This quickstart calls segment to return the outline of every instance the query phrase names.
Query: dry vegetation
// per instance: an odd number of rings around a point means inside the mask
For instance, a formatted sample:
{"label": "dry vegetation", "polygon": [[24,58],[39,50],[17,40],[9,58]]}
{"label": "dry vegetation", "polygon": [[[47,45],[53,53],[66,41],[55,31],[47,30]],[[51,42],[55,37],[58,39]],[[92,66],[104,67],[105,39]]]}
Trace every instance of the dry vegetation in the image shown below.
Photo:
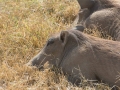
{"label": "dry vegetation", "polygon": [[[99,84],[93,85],[95,84],[89,83],[85,80],[83,80],[83,82],[80,87],[73,86],[70,82],[68,82],[65,76],[58,73],[57,74],[54,72],[49,70],[41,71],[40,71],[36,69],[26,67],[25,64],[37,53],[38,53],[46,41],[49,36],[50,35],[61,30],[64,30],[69,27],[78,11],[78,6],[76,0],[0,0],[0,90],[84,90],[110,90],[110,88],[105,85]],[[97,34],[94,33],[93,35],[102,37],[101,36],[101,35],[97,33]]]}

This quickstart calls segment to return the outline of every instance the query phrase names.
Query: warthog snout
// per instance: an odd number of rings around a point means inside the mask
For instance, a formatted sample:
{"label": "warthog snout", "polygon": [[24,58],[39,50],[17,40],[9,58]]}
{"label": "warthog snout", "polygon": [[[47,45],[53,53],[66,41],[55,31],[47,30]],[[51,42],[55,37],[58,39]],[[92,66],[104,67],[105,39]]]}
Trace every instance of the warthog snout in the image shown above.
{"label": "warthog snout", "polygon": [[43,69],[44,67],[45,62],[46,64],[46,58],[50,58],[51,56],[52,55],[47,55],[43,53],[41,53],[42,51],[40,53],[30,60],[27,64],[27,66],[32,66],[36,67],[40,69]]}
{"label": "warthog snout", "polygon": [[[44,68],[43,65],[39,65],[33,64],[33,62],[28,62],[26,65],[26,66],[36,68],[40,69],[40,70]],[[30,60],[32,61],[33,60],[34,61],[34,59]]]}

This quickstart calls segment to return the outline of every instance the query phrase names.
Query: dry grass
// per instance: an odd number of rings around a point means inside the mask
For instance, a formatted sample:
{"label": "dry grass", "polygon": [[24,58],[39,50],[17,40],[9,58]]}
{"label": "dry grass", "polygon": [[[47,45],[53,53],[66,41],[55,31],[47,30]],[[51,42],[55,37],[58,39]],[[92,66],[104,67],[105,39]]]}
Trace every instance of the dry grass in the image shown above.
{"label": "dry grass", "polygon": [[102,90],[110,90],[110,88],[106,86],[101,84],[93,85],[92,83],[88,84],[84,79],[81,87],[77,87],[68,82],[65,76],[58,73],[57,76],[55,72],[47,70],[43,71],[39,71],[36,69],[32,69],[25,66],[23,65],[25,64],[38,52],[39,52],[41,48],[44,44],[49,36],[50,35],[61,30],[63,30],[70,26],[70,25],[75,17],[75,16],[79,9],[77,4],[75,1],[77,0],[0,0],[0,90],[52,90]]}

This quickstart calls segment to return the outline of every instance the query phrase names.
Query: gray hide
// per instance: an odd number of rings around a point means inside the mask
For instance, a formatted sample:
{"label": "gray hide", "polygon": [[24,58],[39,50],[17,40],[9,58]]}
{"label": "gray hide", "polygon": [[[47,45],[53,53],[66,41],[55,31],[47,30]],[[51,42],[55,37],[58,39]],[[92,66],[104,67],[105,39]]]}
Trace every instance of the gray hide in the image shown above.
{"label": "gray hide", "polygon": [[76,80],[80,81],[79,77],[82,76],[86,77],[85,78],[90,80],[101,81],[110,85],[111,86],[116,85],[120,86],[120,81],[118,80],[119,78],[116,79],[116,78],[119,74],[120,70],[120,42],[108,40],[106,40],[94,37],[83,33],[77,30],[70,30],[66,31],[62,31],[59,35],[56,35],[52,37],[48,40],[46,44],[40,52],[33,59],[28,62],[28,65],[36,66],[39,68],[44,67],[45,64],[48,63],[51,65],[55,66],[59,68],[62,68],[63,72],[75,77],[73,80],[73,82],[74,84]]}
{"label": "gray hide", "polygon": [[91,29],[96,29],[96,28],[100,31],[104,32],[104,33],[109,35],[114,38],[112,39],[115,40],[120,41],[120,0],[78,0],[79,3],[81,7],[81,10],[80,10],[78,15],[74,22],[74,25],[78,25],[77,26],[73,28],[76,29],[80,29],[78,30],[82,31],[86,28]]}

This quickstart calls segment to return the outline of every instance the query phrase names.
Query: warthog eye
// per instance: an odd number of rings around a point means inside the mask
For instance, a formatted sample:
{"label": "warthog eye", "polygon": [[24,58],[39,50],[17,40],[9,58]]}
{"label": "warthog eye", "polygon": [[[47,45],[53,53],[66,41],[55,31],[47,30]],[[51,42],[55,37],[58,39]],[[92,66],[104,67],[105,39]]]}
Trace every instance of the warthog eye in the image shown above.
{"label": "warthog eye", "polygon": [[47,43],[47,46],[54,43],[54,39],[49,39]]}

